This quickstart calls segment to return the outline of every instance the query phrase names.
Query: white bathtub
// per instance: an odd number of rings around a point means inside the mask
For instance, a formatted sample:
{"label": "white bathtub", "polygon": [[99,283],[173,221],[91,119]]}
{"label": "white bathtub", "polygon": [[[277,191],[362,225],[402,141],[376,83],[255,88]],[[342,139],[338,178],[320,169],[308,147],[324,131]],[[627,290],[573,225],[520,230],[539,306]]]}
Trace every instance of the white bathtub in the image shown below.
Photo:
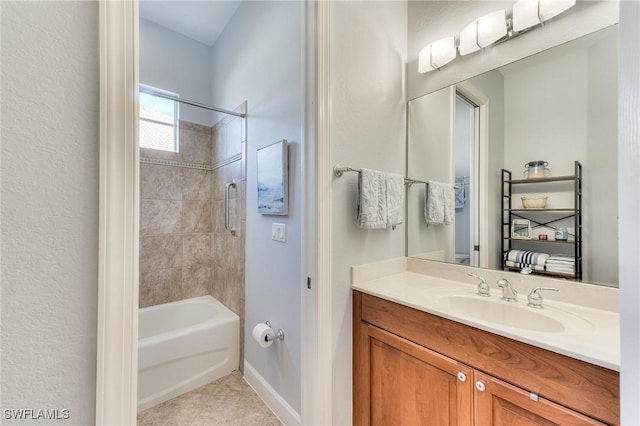
{"label": "white bathtub", "polygon": [[139,309],[138,411],[144,410],[229,374],[239,366],[239,317],[217,300],[210,295]]}

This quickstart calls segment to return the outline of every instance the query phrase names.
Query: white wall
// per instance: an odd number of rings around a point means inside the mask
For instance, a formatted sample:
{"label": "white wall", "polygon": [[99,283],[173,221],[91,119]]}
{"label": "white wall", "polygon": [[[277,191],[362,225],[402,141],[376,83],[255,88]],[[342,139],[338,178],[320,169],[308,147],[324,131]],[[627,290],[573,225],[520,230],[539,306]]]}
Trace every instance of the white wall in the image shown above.
{"label": "white wall", "polygon": [[[139,36],[140,45],[139,54],[139,61],[140,65],[139,78],[140,83],[177,93],[183,98],[206,104],[211,104],[211,48],[204,44],[184,36],[145,19],[140,19]],[[213,114],[203,109],[182,104],[180,104],[180,119],[206,125],[213,125]],[[234,105],[227,108],[238,106]]]}
{"label": "white wall", "polygon": [[[2,302],[1,306],[2,340],[1,391],[3,408],[68,409],[71,417],[67,424],[93,424],[95,414],[95,393],[98,236],[98,138],[99,94],[98,2],[1,2],[2,95],[1,99],[2,177],[1,195],[2,247]],[[4,425],[15,422],[3,419]]]}
{"label": "white wall", "polygon": [[633,1],[621,1],[620,30],[619,84],[618,88],[619,96],[619,156],[619,179],[621,186],[619,194],[625,194],[619,198],[619,229],[626,231],[619,234],[619,252],[621,327],[621,425],[640,425],[640,339],[640,287],[638,283],[640,279],[640,228],[638,221],[638,211],[640,211],[640,193],[636,190],[640,185],[640,175],[637,167],[640,160],[640,151],[638,147],[638,137],[640,133],[640,59],[640,31],[640,3]]}
{"label": "white wall", "polygon": [[[330,22],[331,27],[330,80],[331,111],[330,130],[332,162],[402,174],[405,170],[406,99],[404,91],[404,64],[406,60],[406,32],[407,6],[405,2],[382,1],[378,2],[335,2],[331,3]],[[332,425],[346,425],[352,422],[352,304],[350,284],[350,266],[405,255],[405,232],[403,224],[395,230],[364,230],[357,227],[354,220],[355,213],[357,174],[348,172],[341,178],[334,180],[332,188],[332,303],[333,368],[332,377]]]}
{"label": "white wall", "polygon": [[[232,109],[246,99],[248,103],[247,158],[246,292],[245,359],[293,409],[301,413],[301,292],[304,284],[301,276],[302,178],[300,144],[303,128],[303,76],[304,4],[300,2],[259,1],[243,3],[214,46],[212,54],[212,102]],[[264,216],[257,213],[256,149],[284,139],[289,141],[289,216]],[[262,350],[250,336],[254,325],[267,320],[285,331],[286,339]],[[273,222],[286,224],[287,240],[285,244],[271,241],[271,226]]]}

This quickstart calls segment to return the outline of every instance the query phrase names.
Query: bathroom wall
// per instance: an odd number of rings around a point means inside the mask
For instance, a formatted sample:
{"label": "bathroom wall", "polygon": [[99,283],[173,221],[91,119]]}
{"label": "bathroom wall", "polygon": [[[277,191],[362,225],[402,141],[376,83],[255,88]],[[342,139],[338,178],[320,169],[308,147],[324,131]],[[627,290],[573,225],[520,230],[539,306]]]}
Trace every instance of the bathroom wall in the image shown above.
{"label": "bathroom wall", "polygon": [[[332,162],[401,174],[405,173],[406,104],[404,70],[407,48],[407,2],[381,1],[377,2],[332,2],[330,18],[331,31],[330,82],[331,111],[330,130]],[[348,173],[334,181],[332,187],[332,263],[331,300],[333,345],[332,400],[332,424],[343,425],[352,423],[352,355],[352,304],[350,284],[350,266],[405,255],[405,225],[398,226],[396,230],[365,230],[357,227],[354,220],[356,199],[357,173]]]}
{"label": "bathroom wall", "polygon": [[[139,77],[140,83],[179,94],[182,98],[206,104],[211,104],[211,47],[177,33],[148,20],[140,19],[139,34],[139,62],[140,66]],[[180,118],[187,121],[209,126],[214,125],[213,114],[203,109],[181,105]]]}
{"label": "bathroom wall", "polygon": [[[69,409],[70,420],[59,423],[87,425],[95,422],[96,339],[98,286],[99,86],[98,3],[89,1],[57,2],[4,2],[0,3],[1,24],[1,127],[1,276],[1,409]],[[7,419],[3,411],[2,424],[44,424],[38,421]]]}
{"label": "bathroom wall", "polygon": [[619,197],[619,229],[625,229],[619,235],[619,254],[621,321],[621,424],[627,425],[640,424],[640,356],[640,331],[638,327],[640,323],[640,288],[637,284],[640,280],[640,227],[638,223],[638,212],[640,208],[640,195],[636,189],[640,184],[640,176],[637,172],[640,155],[638,148],[638,136],[640,132],[640,59],[640,38],[637,30],[640,25],[640,3],[632,1],[622,1],[620,7],[620,28],[619,45],[620,51],[618,76],[619,139],[618,151],[620,192],[623,196]]}
{"label": "bathroom wall", "polygon": [[[242,3],[213,48],[212,57],[213,104],[228,107],[247,101],[246,167],[246,282],[245,367],[245,376],[255,378],[258,374],[273,391],[268,397],[281,397],[291,418],[298,418],[301,410],[301,306],[303,282],[301,274],[302,190],[301,148],[303,117],[303,78],[304,2],[259,1]],[[257,213],[256,149],[284,139],[289,142],[289,214],[285,216],[264,216]],[[262,350],[250,336],[254,325],[266,320],[285,330],[286,339]],[[271,241],[271,226],[273,222],[286,224],[287,243]]]}
{"label": "bathroom wall", "polygon": [[[208,170],[140,163],[140,307],[144,307],[210,294],[212,289],[213,266],[212,247],[213,224],[212,207],[212,172]],[[180,121],[180,152],[173,153],[151,149],[141,149],[141,158],[162,158],[185,162],[210,165],[212,161],[212,128]]]}

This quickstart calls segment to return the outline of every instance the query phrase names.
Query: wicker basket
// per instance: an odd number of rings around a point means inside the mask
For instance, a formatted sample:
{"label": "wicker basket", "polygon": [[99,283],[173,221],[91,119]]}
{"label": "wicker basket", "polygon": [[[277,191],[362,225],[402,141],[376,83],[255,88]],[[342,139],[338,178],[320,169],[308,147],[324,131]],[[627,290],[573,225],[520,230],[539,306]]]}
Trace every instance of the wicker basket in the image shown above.
{"label": "wicker basket", "polygon": [[541,209],[545,208],[547,202],[548,196],[534,196],[532,197],[521,197],[522,204],[524,208],[529,209]]}

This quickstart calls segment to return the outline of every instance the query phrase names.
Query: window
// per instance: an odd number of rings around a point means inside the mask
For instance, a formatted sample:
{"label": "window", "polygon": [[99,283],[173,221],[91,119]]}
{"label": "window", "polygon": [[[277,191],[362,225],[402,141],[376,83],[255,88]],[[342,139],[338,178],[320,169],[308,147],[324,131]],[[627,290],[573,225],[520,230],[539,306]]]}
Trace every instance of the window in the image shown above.
{"label": "window", "polygon": [[178,103],[161,97],[157,95],[166,95],[178,97],[177,94],[146,86],[141,85],[139,95],[140,107],[139,136],[141,148],[148,148],[173,152],[178,152]]}

